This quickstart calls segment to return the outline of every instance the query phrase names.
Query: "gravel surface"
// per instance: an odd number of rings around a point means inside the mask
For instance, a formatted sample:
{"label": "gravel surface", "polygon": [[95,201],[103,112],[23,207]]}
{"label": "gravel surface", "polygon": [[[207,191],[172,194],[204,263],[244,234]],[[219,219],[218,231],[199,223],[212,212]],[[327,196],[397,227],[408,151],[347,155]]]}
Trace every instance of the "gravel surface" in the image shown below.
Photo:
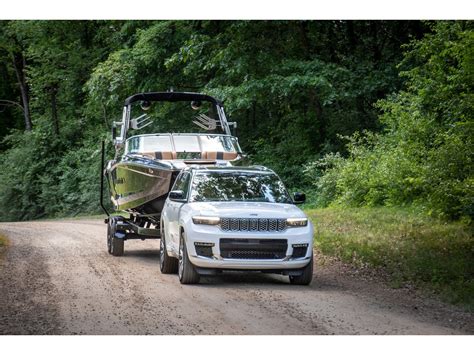
{"label": "gravel surface", "polygon": [[200,285],[185,286],[180,284],[176,275],[161,275],[159,268],[159,241],[126,241],[124,257],[112,257],[106,251],[106,226],[102,220],[62,220],[40,222],[0,223],[0,232],[8,236],[10,245],[0,258],[0,334],[474,334],[474,318],[472,314],[407,289],[392,289],[375,277],[360,274],[340,263],[331,262],[320,265],[316,260],[314,281],[310,287],[290,285],[287,277],[277,275],[232,273],[220,276],[203,278]]}

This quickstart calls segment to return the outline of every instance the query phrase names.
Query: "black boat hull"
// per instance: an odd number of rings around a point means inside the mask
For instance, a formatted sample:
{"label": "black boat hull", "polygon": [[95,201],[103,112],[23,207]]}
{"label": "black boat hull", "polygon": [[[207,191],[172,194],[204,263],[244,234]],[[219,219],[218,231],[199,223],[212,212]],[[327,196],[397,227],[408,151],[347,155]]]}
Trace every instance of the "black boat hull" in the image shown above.
{"label": "black boat hull", "polygon": [[111,166],[106,172],[111,194],[111,200],[116,211],[133,211],[145,215],[160,214],[167,196],[173,184],[176,177],[180,170],[176,169],[170,164],[140,157],[126,157],[121,161],[117,162]]}

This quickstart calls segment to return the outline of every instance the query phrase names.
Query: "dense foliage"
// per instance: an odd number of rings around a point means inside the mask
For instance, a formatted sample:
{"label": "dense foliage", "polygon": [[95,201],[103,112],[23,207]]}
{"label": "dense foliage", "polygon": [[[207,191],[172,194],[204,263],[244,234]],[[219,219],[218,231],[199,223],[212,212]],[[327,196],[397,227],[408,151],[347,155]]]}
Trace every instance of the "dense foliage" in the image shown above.
{"label": "dense foliage", "polygon": [[[464,217],[471,220],[474,215],[474,123],[473,119],[474,105],[474,33],[472,23],[442,23],[433,24],[433,32],[405,47],[406,54],[399,66],[401,73],[408,80],[402,90],[377,103],[382,112],[380,120],[384,127],[381,133],[366,132],[351,136],[348,143],[349,157],[345,160],[339,155],[333,154],[313,163],[305,170],[314,180],[320,192],[319,197],[323,204],[335,203],[357,206],[367,205],[371,206],[382,205],[397,206],[415,204],[431,215],[455,218]],[[326,168],[322,176],[319,167]]]}
{"label": "dense foliage", "polygon": [[[253,162],[269,166],[279,173],[290,189],[306,188],[319,204],[339,203],[355,205],[400,204],[418,203],[432,211],[454,217],[472,214],[472,103],[473,33],[471,22],[443,22],[428,24],[415,21],[4,21],[0,23],[0,98],[29,106],[32,129],[27,129],[27,118],[17,105],[0,106],[0,219],[13,220],[98,211],[99,141],[109,136],[111,122],[120,118],[123,99],[136,92],[166,90],[207,92],[223,100],[231,120],[238,122],[240,143]],[[162,123],[163,130],[173,129],[173,121]],[[340,136],[351,136],[349,144]]]}

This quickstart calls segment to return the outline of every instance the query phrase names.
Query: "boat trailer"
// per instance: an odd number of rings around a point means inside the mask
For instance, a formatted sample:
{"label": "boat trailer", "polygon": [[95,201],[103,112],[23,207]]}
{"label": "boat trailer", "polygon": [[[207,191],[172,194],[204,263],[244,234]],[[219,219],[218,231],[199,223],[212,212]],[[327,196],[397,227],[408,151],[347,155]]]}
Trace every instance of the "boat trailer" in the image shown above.
{"label": "boat trailer", "polygon": [[155,228],[152,221],[147,218],[148,215],[130,214],[129,218],[119,215],[111,215],[107,209],[103,201],[104,180],[105,142],[102,140],[101,151],[101,167],[100,190],[100,205],[107,216],[103,221],[108,225],[107,234],[107,245],[109,254],[116,256],[122,256],[124,253],[124,240],[138,239],[142,240],[149,239],[161,239],[160,229]]}

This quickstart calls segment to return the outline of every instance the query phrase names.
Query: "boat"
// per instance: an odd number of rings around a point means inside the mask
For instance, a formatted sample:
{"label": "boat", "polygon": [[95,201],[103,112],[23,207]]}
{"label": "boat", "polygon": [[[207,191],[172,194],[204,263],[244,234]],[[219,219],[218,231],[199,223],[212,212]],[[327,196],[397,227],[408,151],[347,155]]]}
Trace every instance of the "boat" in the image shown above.
{"label": "boat", "polygon": [[[170,190],[177,176],[182,169],[189,165],[222,166],[230,166],[241,159],[243,155],[237,139],[232,133],[231,128],[235,131],[236,123],[227,121],[222,102],[209,95],[185,92],[149,92],[132,95],[125,100],[121,122],[114,122],[112,133],[115,150],[115,158],[107,162],[104,173],[108,183],[111,201],[116,211],[124,211],[141,220],[140,225],[159,225],[161,211]],[[153,122],[160,129],[168,124],[168,128],[183,127],[192,123],[194,127],[191,132],[180,132],[154,133]],[[131,135],[136,131],[148,131],[147,133]],[[138,110],[137,117],[133,117]]]}

